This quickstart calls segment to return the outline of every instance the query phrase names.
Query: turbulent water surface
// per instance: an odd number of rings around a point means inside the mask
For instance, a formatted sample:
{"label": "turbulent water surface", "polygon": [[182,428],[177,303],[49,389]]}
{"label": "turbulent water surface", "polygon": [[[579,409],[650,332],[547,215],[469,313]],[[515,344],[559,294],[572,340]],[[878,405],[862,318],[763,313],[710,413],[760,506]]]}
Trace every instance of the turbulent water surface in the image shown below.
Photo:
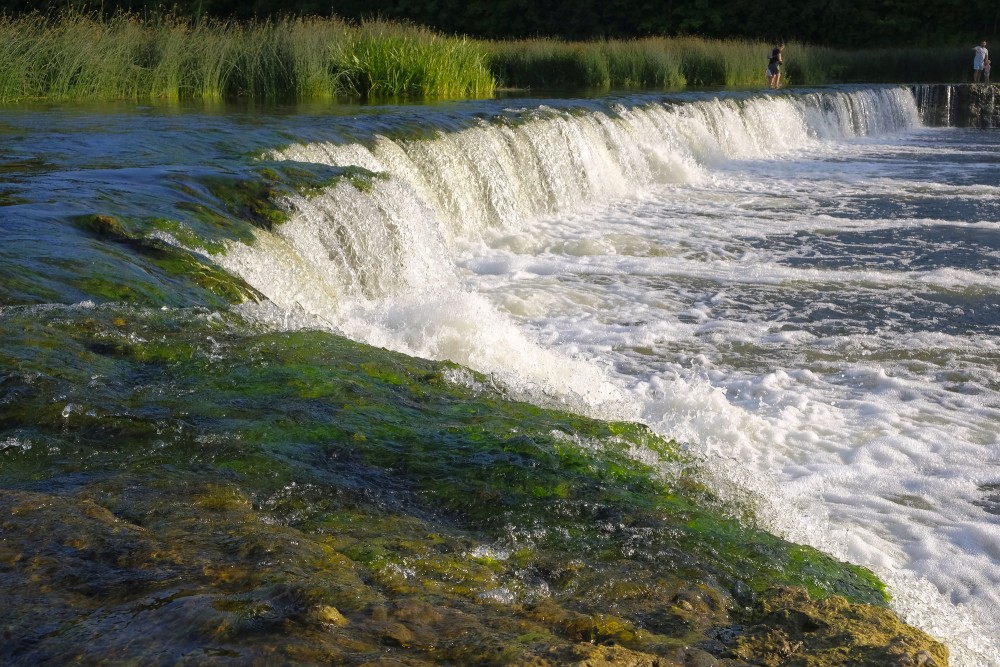
{"label": "turbulent water surface", "polygon": [[[706,459],[724,487],[750,494],[767,529],[871,569],[889,584],[894,609],[908,622],[947,642],[956,665],[1000,665],[1000,338],[1000,132],[924,126],[910,90],[890,88],[614,97],[597,100],[534,100],[293,112],[53,108],[0,111],[0,217],[4,279],[73,271],[74,262],[88,262],[84,244],[58,231],[67,212],[175,219],[181,209],[196,219],[205,186],[268,167],[350,176],[280,198],[289,222],[205,250],[187,224],[157,232],[163,242],[206,251],[270,300],[243,308],[250,317],[278,328],[324,327],[369,344],[425,358],[452,360],[492,375],[518,396],[599,417],[639,420]],[[65,292],[52,301],[73,303]]]}

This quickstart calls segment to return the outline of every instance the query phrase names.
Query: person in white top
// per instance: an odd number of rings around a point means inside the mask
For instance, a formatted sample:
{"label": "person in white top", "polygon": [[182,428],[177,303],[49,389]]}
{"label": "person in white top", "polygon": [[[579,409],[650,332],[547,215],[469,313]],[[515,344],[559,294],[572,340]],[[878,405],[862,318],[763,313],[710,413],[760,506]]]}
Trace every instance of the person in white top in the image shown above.
{"label": "person in white top", "polygon": [[989,57],[986,40],[982,40],[974,49],[973,78],[974,82],[979,82],[984,64]]}

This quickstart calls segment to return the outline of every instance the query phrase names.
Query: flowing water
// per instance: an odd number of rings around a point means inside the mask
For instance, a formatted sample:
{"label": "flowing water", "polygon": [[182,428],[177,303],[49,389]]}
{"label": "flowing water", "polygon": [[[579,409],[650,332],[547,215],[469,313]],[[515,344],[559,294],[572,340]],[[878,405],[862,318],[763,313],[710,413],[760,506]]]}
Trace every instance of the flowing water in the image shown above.
{"label": "flowing water", "polygon": [[[87,261],[86,248],[59,235],[59,221],[68,213],[177,218],[179,198],[194,212],[207,198],[197,183],[235,177],[266,164],[351,175],[323,188],[281,197],[290,221],[232,240],[213,259],[267,296],[263,303],[241,307],[245,315],[278,329],[320,326],[372,345],[430,359],[448,359],[489,374],[520,398],[603,418],[639,420],[708,461],[723,486],[750,496],[766,529],[871,569],[888,583],[896,613],[948,644],[955,665],[1000,665],[1000,182],[1000,132],[925,126],[909,89],[887,87],[560,100],[517,99],[457,104],[279,112],[52,108],[2,111],[4,280]],[[179,227],[156,232],[168,244],[199,248]]]}

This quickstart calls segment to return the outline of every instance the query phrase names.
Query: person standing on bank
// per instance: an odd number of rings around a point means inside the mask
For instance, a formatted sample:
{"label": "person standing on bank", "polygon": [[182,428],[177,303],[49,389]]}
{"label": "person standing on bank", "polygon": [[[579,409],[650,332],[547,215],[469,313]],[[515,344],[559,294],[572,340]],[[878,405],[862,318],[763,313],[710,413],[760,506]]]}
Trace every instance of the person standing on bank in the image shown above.
{"label": "person standing on bank", "polygon": [[770,55],[766,72],[769,87],[772,89],[778,89],[780,86],[780,67],[782,63],[782,52],[785,46],[783,42],[777,42]]}
{"label": "person standing on bank", "polygon": [[984,61],[982,71],[982,82],[987,84],[990,82],[989,78],[990,76],[991,62],[988,56]]}
{"label": "person standing on bank", "polygon": [[984,64],[989,59],[989,54],[987,48],[987,44],[986,40],[982,40],[974,49],[973,76],[973,82],[979,82],[981,77]]}

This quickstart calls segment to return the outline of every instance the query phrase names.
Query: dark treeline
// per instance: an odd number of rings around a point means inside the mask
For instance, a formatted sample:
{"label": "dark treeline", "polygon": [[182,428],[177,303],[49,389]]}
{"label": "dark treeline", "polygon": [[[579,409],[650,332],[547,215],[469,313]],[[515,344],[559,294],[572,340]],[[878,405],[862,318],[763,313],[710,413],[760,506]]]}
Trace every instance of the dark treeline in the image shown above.
{"label": "dark treeline", "polygon": [[928,3],[911,0],[813,0],[805,2],[772,2],[761,0],[579,0],[546,3],[535,0],[178,0],[166,3],[157,0],[0,0],[0,9],[7,13],[71,9],[112,13],[121,9],[143,14],[168,12],[187,17],[205,16],[241,20],[294,15],[333,16],[357,20],[374,17],[411,21],[447,33],[482,38],[516,38],[548,36],[572,40],[650,36],[696,35],[716,38],[793,39],[814,44],[853,48],[878,47],[955,45],[993,38],[1000,24],[1000,4],[994,0],[937,0]]}

